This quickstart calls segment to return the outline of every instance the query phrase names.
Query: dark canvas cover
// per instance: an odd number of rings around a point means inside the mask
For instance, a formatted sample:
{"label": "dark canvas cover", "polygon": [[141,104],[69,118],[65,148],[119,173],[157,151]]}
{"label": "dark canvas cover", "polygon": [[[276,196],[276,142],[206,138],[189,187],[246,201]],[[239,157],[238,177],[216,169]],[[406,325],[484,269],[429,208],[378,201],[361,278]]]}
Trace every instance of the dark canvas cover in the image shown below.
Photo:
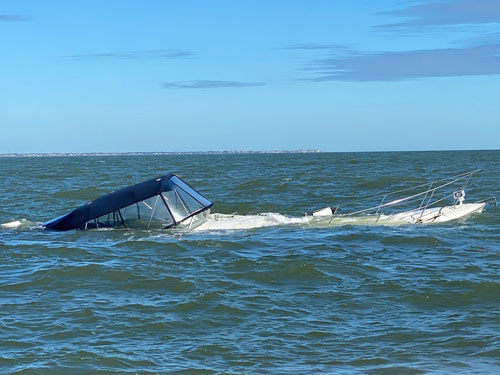
{"label": "dark canvas cover", "polygon": [[63,231],[80,228],[88,221],[135,203],[144,200],[160,193],[165,189],[169,180],[174,174],[169,174],[164,176],[139,183],[102,196],[81,206],[70,213],[47,222],[43,224],[44,228]]}

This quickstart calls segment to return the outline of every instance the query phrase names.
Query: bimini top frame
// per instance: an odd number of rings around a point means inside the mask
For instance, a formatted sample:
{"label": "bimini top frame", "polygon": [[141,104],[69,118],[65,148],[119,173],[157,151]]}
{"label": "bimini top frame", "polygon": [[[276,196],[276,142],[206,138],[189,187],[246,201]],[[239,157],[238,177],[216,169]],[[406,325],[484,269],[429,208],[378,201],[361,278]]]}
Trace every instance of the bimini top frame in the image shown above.
{"label": "bimini top frame", "polygon": [[44,223],[43,228],[63,231],[75,229],[83,229],[114,227],[165,228],[170,228],[191,219],[190,227],[197,217],[201,218],[201,213],[208,213],[213,204],[174,174],[170,174],[146,181],[102,196],[91,202],[87,203],[67,214]]}

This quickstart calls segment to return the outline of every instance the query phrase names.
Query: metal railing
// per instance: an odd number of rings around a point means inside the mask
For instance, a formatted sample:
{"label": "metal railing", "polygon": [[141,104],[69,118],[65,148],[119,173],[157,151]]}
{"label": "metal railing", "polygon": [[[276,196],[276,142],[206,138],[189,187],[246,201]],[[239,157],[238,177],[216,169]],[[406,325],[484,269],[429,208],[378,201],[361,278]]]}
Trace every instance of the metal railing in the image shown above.
{"label": "metal railing", "polygon": [[[415,199],[424,196],[418,208],[421,212],[421,216],[424,214],[425,210],[449,197],[449,193],[433,202],[432,199],[437,191],[463,180],[464,182],[461,187],[463,191],[470,181],[472,175],[481,171],[481,169],[477,169],[449,177],[422,184],[417,185],[407,188],[398,190],[360,199],[357,201],[362,201],[382,197],[381,201],[378,205],[348,213],[343,215],[356,215],[364,213],[375,212],[378,216],[377,221],[383,213],[386,208],[398,205]],[[384,203],[387,198],[394,195],[409,191],[414,191],[419,188],[423,188],[426,187],[425,190],[402,198],[394,199],[386,203]]]}

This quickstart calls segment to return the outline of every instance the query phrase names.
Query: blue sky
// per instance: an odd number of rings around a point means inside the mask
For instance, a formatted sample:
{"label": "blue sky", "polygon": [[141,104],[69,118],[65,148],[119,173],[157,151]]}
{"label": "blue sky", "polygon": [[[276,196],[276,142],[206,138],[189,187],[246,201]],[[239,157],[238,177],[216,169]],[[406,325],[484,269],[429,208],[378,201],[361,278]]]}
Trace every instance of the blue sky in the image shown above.
{"label": "blue sky", "polygon": [[327,151],[437,150],[446,149],[498,149],[500,136],[500,106],[497,101],[500,84],[500,0],[475,0],[279,1],[189,1],[148,0],[138,1],[49,1],[3,0],[0,4],[1,81],[0,100],[0,153],[23,152],[91,152],[316,149]]}

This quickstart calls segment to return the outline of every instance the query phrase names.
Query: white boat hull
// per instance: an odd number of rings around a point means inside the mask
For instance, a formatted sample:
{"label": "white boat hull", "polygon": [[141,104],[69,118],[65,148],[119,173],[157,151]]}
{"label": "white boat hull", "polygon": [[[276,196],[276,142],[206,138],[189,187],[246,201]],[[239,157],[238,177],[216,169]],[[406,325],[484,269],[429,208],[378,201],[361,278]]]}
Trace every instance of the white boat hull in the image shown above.
{"label": "white boat hull", "polygon": [[482,213],[486,203],[472,203],[464,204],[453,206],[447,206],[425,209],[418,209],[385,216],[380,217],[380,221],[415,223],[441,223],[459,219],[475,213]]}

